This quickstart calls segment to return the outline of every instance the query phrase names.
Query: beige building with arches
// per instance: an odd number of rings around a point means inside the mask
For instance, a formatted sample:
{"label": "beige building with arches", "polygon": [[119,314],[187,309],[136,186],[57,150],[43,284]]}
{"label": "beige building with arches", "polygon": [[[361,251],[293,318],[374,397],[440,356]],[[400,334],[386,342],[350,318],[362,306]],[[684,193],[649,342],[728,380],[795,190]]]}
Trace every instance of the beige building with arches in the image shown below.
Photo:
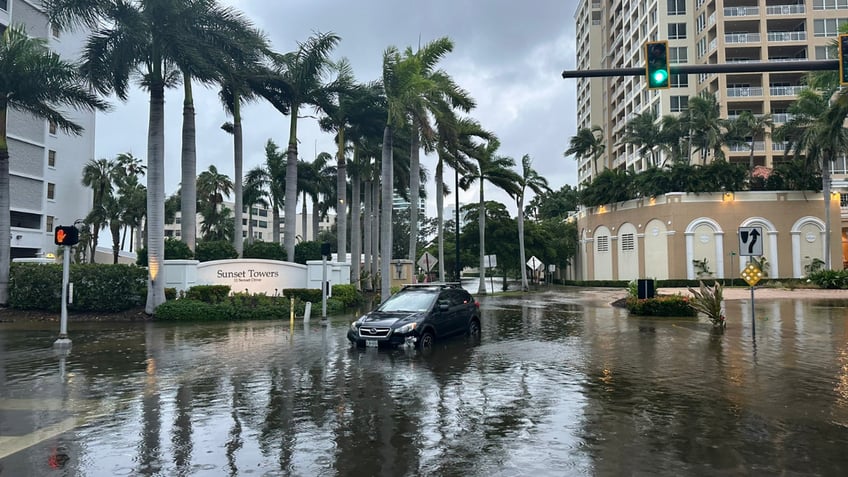
{"label": "beige building with arches", "polygon": [[[580,244],[575,263],[575,275],[578,280],[631,280],[639,278],[671,279],[736,278],[747,263],[749,257],[740,257],[738,231],[740,227],[760,227],[767,275],[772,278],[797,278],[805,276],[816,261],[825,261],[825,235],[824,206],[821,193],[793,191],[756,191],[751,192],[686,194],[673,193],[584,209],[577,216]],[[846,247],[845,238],[839,240],[842,231],[840,201],[837,193],[831,203],[831,239],[830,249],[832,268],[843,268]]]}

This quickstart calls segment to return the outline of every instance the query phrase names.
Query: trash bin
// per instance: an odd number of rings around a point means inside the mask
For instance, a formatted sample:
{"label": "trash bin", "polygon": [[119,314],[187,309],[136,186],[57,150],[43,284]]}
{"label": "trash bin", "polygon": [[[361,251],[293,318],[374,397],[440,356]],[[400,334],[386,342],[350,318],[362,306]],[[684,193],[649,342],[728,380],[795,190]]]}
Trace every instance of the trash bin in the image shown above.
{"label": "trash bin", "polygon": [[650,279],[637,279],[637,298],[642,299],[655,298],[654,280]]}

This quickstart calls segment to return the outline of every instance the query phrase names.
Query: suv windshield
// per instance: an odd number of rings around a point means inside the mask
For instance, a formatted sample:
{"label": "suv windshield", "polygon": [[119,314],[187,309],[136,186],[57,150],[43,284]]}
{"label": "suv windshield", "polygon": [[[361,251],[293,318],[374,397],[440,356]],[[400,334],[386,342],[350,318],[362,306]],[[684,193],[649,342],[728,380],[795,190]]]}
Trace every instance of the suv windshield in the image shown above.
{"label": "suv windshield", "polygon": [[422,289],[420,290],[412,289],[410,290],[404,290],[392,296],[384,303],[378,307],[378,311],[387,312],[405,311],[420,312],[427,311],[432,305],[439,295],[438,291]]}

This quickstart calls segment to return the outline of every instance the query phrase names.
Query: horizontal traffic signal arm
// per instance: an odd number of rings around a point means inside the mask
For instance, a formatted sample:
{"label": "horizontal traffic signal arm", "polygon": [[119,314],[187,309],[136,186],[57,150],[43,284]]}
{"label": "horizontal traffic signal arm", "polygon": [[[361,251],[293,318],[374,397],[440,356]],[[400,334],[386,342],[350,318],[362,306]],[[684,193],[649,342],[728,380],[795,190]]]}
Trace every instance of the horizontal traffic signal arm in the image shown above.
{"label": "horizontal traffic signal arm", "polygon": [[[798,60],[800,61],[715,64],[687,65],[670,65],[670,74],[731,73],[764,72],[807,71],[814,71],[839,70],[839,60]],[[612,69],[566,70],[561,73],[563,78],[634,76],[645,76],[646,70],[644,66],[638,67]]]}

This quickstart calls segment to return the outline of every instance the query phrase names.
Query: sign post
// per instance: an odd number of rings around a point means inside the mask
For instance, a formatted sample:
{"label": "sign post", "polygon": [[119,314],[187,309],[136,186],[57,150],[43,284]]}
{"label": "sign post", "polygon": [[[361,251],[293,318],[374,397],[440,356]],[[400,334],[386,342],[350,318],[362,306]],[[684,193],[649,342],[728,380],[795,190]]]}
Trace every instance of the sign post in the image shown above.
{"label": "sign post", "polygon": [[[496,255],[492,254],[493,255],[484,255],[484,264],[486,268],[493,268],[497,267],[497,260]],[[489,275],[490,281],[490,285],[492,289],[492,294],[494,291],[493,278],[491,274]]]}
{"label": "sign post", "polygon": [[755,285],[762,279],[762,272],[757,266],[752,263],[749,263],[740,275],[750,287],[751,295],[751,308],[752,330],[752,334],[754,337],[756,333],[755,326],[754,292]]}
{"label": "sign post", "polygon": [[533,281],[534,279],[535,281],[537,268],[542,265],[542,263],[535,255],[530,257],[526,263],[527,266],[530,267],[533,273]]}
{"label": "sign post", "polygon": [[425,281],[429,281],[429,275],[433,267],[438,263],[438,259],[428,252],[425,252],[420,258],[417,263],[419,267],[425,270],[426,276]]}
{"label": "sign post", "polygon": [[63,265],[61,303],[60,326],[60,333],[58,338],[54,343],[54,347],[61,348],[69,348],[72,343],[67,334],[68,313],[67,309],[69,289],[69,275],[71,247],[79,243],[79,230],[74,226],[57,226],[54,230],[54,243],[63,247]]}

